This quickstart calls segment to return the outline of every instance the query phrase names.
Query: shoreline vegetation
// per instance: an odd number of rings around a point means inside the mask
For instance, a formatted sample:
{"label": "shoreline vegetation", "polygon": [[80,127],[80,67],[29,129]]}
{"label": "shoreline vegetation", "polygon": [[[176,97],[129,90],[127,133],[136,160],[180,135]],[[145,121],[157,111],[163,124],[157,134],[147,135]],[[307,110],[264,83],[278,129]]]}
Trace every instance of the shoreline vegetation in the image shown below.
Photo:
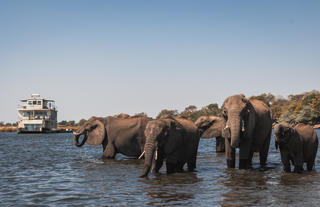
{"label": "shoreline vegetation", "polygon": [[[79,126],[58,126],[57,129],[58,131],[67,132],[75,131],[79,129],[81,127]],[[17,132],[17,128],[19,127],[15,126],[0,126],[0,132]]]}
{"label": "shoreline vegetation", "polygon": [[[286,98],[281,96],[277,96],[277,97],[270,93],[264,93],[257,96],[252,96],[248,99],[257,99],[262,101],[269,106],[272,112],[273,123],[282,122],[287,122],[291,124],[295,125],[299,123],[303,123],[308,124],[312,126],[316,129],[320,129],[320,91],[312,90],[312,91],[294,95],[290,95]],[[217,103],[213,103],[198,109],[196,106],[192,105],[187,106],[182,112],[175,110],[164,109],[160,111],[156,118],[159,118],[160,116],[168,114],[174,116],[179,116],[190,120],[195,121],[201,116],[220,116],[221,110]],[[77,124],[75,121],[68,121],[64,120],[58,123],[58,130],[65,131],[75,131],[81,127],[86,121],[85,119],[81,119]],[[17,132],[17,123],[12,124],[8,123],[0,122],[0,132]],[[124,113],[118,114],[113,117],[120,118],[126,118],[130,117],[129,115]],[[143,112],[133,115],[136,116],[147,116],[147,114]]]}

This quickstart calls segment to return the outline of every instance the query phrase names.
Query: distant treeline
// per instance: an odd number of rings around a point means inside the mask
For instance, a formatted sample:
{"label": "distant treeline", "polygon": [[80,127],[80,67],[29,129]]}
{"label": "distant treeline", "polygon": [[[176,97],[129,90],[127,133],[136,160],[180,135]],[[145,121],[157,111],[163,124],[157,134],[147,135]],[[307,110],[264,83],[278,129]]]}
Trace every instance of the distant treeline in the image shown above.
{"label": "distant treeline", "polygon": [[[294,95],[289,95],[288,98],[279,97],[275,97],[273,94],[269,93],[268,94],[264,93],[257,96],[248,97],[251,99],[257,99],[262,101],[270,107],[272,112],[273,121],[278,122],[285,121],[293,124],[300,123],[305,123],[313,125],[320,123],[320,92],[315,90],[312,91]],[[165,109],[160,112],[157,117],[166,114],[170,114],[176,116],[181,116],[189,119],[193,121],[197,120],[198,117],[205,115],[212,115],[219,116],[221,112],[221,108],[218,107],[219,104],[213,103],[199,109],[198,110],[196,106],[192,105],[186,107],[185,110],[180,113],[176,110],[169,110]]]}
{"label": "distant treeline", "polygon": [[[276,122],[285,121],[293,124],[300,123],[305,123],[313,125],[320,123],[320,91],[313,90],[313,91],[303,93],[294,95],[290,95],[286,98],[282,97],[275,97],[273,94],[269,93],[268,94],[264,93],[256,96],[249,97],[249,99],[257,99],[262,101],[270,107],[272,112],[272,116],[275,123]],[[175,110],[164,109],[158,114],[156,118],[159,118],[160,116],[168,114],[174,116],[180,116],[189,119],[193,121],[197,120],[201,116],[209,116],[211,115],[220,116],[221,110],[217,103],[213,103],[198,109],[196,106],[192,105],[187,106],[182,112]],[[58,123],[61,125],[80,126],[87,120],[81,119],[77,124],[73,121],[64,121]],[[135,116],[148,116],[143,112],[141,113],[135,114]],[[120,113],[120,117],[124,115]],[[118,117],[119,115],[114,115]]]}
{"label": "distant treeline", "polygon": [[86,121],[85,119],[81,119],[79,122],[75,122],[74,120],[69,121],[63,120],[59,122],[58,121],[58,125],[63,126],[79,126],[83,125]]}
{"label": "distant treeline", "polygon": [[13,123],[8,123],[0,122],[0,126],[4,127],[2,126],[9,126],[7,127],[12,126],[17,126],[17,122]]}
{"label": "distant treeline", "polygon": [[[273,94],[269,93],[268,94],[264,93],[256,96],[249,97],[249,99],[257,99],[262,101],[270,107],[272,111],[272,115],[274,122],[286,121],[293,124],[300,123],[305,123],[313,125],[320,123],[320,91],[313,90],[313,91],[303,93],[294,95],[290,95],[286,98],[282,97],[275,97]],[[221,112],[221,108],[219,107],[217,103],[213,103],[198,109],[196,106],[192,105],[187,106],[180,114],[178,110],[172,110],[164,109],[158,114],[156,118],[168,114],[175,116],[179,116],[195,121],[199,117],[204,115],[208,116],[212,115],[219,116]],[[83,125],[87,121],[84,119],[82,119],[78,122],[65,120],[58,122],[58,126],[74,126],[74,127]],[[0,126],[16,126],[18,123],[8,123],[0,122]],[[147,114],[143,112],[133,115],[136,116],[147,116]],[[120,114],[120,117],[125,117],[126,114]],[[119,117],[119,114],[114,116]]]}

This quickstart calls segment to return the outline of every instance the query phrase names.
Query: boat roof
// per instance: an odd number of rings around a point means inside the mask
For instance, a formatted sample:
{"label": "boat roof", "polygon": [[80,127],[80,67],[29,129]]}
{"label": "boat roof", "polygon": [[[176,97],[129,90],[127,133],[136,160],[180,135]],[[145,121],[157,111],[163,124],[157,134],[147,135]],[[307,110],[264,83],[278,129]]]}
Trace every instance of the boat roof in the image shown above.
{"label": "boat roof", "polygon": [[53,100],[41,98],[30,98],[28,99],[22,99],[19,101],[23,102],[27,102],[29,100],[41,100],[51,102],[56,102]]}

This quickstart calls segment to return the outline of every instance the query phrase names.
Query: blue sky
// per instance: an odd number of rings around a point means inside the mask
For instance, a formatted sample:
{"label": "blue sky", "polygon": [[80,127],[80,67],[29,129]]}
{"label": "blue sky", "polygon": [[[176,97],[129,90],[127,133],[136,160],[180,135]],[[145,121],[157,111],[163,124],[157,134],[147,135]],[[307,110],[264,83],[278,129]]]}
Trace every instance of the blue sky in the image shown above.
{"label": "blue sky", "polygon": [[0,107],[0,121],[13,122],[17,120],[17,100],[28,97],[33,93],[40,93],[43,97],[55,99],[59,110],[58,120],[77,120],[93,116],[106,116],[123,112],[131,114],[142,112],[154,117],[163,109],[176,109],[180,111],[192,104],[200,108],[211,103],[217,103],[221,105],[225,98],[234,94],[243,93],[247,96],[269,93],[285,96],[315,89],[319,91],[320,63],[320,1],[167,1],[16,1],[1,1],[0,12],[0,91],[2,95]]}

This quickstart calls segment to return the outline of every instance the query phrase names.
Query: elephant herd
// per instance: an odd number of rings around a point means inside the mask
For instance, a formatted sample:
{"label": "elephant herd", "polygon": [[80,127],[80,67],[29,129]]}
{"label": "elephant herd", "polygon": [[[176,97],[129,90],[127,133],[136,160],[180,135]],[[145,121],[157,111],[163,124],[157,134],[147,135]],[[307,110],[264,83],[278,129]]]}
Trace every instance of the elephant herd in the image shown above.
{"label": "elephant herd", "polygon": [[[271,111],[269,107],[261,101],[252,99],[247,99],[243,94],[239,94],[228,97],[224,102],[222,106],[222,113],[221,117],[213,116],[201,116],[194,123],[190,120],[180,117],[165,115],[157,119],[153,119],[145,116],[136,116],[130,117],[126,115],[102,117],[92,117],[78,130],[74,134],[74,144],[79,147],[83,146],[86,143],[90,145],[102,145],[103,149],[103,158],[114,158],[117,152],[130,157],[134,157],[140,159],[144,157],[144,168],[141,177],[147,176],[150,171],[157,173],[165,161],[167,173],[179,172],[183,171],[184,164],[187,164],[188,171],[193,171],[196,167],[196,161],[198,148],[200,137],[205,138],[216,137],[216,152],[225,152],[227,165],[228,168],[235,168],[236,154],[234,149],[239,148],[239,169],[250,169],[252,164],[252,159],[254,152],[259,152],[260,166],[263,169],[266,165],[272,130],[272,124]],[[286,123],[279,123],[274,126],[275,143],[276,148],[280,147],[281,160],[284,171],[291,172],[290,162],[294,167],[294,172],[302,173],[304,161],[307,162],[307,170],[313,170],[318,147],[318,138],[313,128],[309,125],[299,124],[294,127]],[[83,135],[82,142],[78,139]]]}

